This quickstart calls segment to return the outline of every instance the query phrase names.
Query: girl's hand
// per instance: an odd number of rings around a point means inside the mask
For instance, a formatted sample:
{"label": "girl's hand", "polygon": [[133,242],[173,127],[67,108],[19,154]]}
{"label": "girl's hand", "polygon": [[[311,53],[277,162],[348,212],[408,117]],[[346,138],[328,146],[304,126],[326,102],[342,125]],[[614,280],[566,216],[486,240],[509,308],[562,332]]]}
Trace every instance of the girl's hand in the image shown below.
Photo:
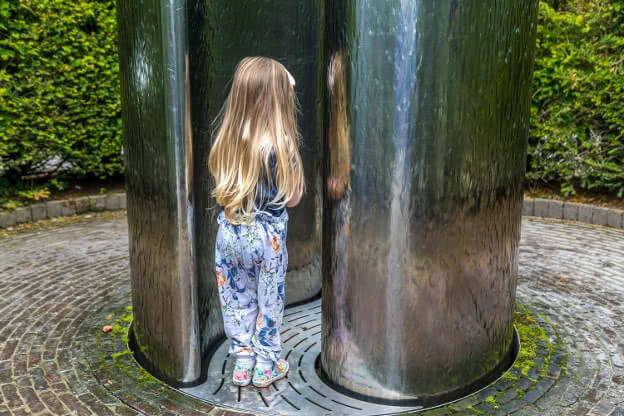
{"label": "girl's hand", "polygon": [[302,196],[302,192],[298,192],[287,202],[286,206],[290,208],[293,207],[297,206],[300,202]]}
{"label": "girl's hand", "polygon": [[328,196],[333,200],[340,200],[344,194],[345,187],[343,182],[339,179],[334,177],[330,177],[327,182]]}

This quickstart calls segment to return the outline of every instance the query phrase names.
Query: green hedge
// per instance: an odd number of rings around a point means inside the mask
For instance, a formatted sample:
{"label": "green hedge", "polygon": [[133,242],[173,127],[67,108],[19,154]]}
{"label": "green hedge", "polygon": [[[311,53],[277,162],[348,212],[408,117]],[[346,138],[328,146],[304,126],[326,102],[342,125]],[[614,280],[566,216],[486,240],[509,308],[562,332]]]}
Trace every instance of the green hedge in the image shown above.
{"label": "green hedge", "polygon": [[574,193],[576,188],[614,192],[621,197],[624,192],[624,0],[551,0],[540,3],[540,7],[529,148],[529,164],[528,179],[533,182],[552,182],[561,183],[563,193]]}
{"label": "green hedge", "polygon": [[42,163],[54,156],[71,163],[75,176],[92,175],[103,179],[122,172],[123,166],[120,156],[122,137],[120,112],[119,71],[114,0],[0,0],[0,164],[4,169],[4,186],[18,186],[20,176],[35,172]]}
{"label": "green hedge", "polygon": [[[73,164],[73,174],[104,178],[123,172],[120,154],[122,140],[114,0],[0,0],[0,165],[5,169],[0,185],[16,186],[21,176],[31,173],[53,155]],[[549,0],[540,2],[540,8],[527,177],[532,182],[562,183],[562,192],[569,193],[578,187],[618,193],[621,197],[624,188],[624,0]]]}

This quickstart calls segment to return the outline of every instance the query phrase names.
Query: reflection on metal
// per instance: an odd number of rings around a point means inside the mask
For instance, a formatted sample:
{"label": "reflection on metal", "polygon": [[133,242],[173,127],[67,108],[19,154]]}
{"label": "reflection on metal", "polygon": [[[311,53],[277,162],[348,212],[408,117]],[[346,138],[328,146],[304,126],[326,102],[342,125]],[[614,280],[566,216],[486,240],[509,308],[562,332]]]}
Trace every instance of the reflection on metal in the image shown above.
{"label": "reflection on metal", "polygon": [[257,389],[251,386],[241,388],[232,384],[231,376],[234,365],[234,358],[228,354],[228,342],[221,344],[210,360],[207,381],[200,385],[181,389],[183,392],[211,403],[215,403],[235,409],[254,413],[259,412],[273,414],[299,416],[338,415],[343,416],[352,415],[365,416],[380,415],[419,410],[419,407],[407,407],[389,406],[362,401],[340,392],[325,384],[319,376],[316,367],[321,348],[321,309],[320,300],[286,310],[282,327],[283,357],[287,357],[290,367],[288,377],[276,382],[274,387]]}
{"label": "reflection on metal", "polygon": [[428,404],[460,394],[463,389],[491,374],[496,367],[509,360],[512,341],[512,316],[516,285],[517,259],[537,9],[537,1],[425,0],[346,0],[326,3],[328,112],[323,227],[323,322],[321,364],[329,381],[363,397]]}
{"label": "reflection on metal", "polygon": [[214,245],[216,229],[215,201],[209,196],[213,185],[208,169],[208,157],[211,144],[212,123],[226,96],[236,64],[245,56],[263,55],[277,59],[284,64],[296,79],[296,93],[302,109],[298,122],[302,136],[302,156],[308,191],[297,208],[288,208],[290,218],[287,239],[289,258],[289,269],[286,282],[286,300],[288,304],[310,298],[320,293],[320,241],[322,98],[324,91],[321,75],[322,1],[296,2],[273,0],[233,1],[227,0],[188,0],[190,57],[191,96],[194,164],[194,223],[196,262],[199,290],[199,310],[203,357],[210,353],[210,348],[223,334],[221,315],[214,272]]}
{"label": "reflection on metal", "polygon": [[224,100],[236,63],[247,55],[266,55],[280,60],[297,79],[297,93],[303,110],[299,122],[303,138],[302,154],[307,182],[307,193],[298,207],[289,210],[289,268],[285,299],[289,304],[313,297],[320,293],[320,242],[322,97],[325,89],[322,80],[322,29],[323,7],[321,2],[248,1],[242,2],[198,0],[150,0],[141,2],[118,0],[118,8],[124,128],[127,151],[128,212],[133,299],[138,359],[154,374],[174,385],[188,385],[200,381],[200,357],[206,359],[210,349],[224,335],[214,272],[214,245],[217,213],[210,193],[213,188],[207,166],[212,130],[211,124]]}
{"label": "reflection on metal", "polygon": [[196,288],[192,250],[192,163],[188,92],[188,62],[185,56],[186,47],[184,1],[139,1],[119,0],[118,8],[124,131],[127,151],[127,171],[128,213],[134,322],[133,326],[140,360],[159,377],[178,385],[196,382],[200,375],[200,356]]}
{"label": "reflection on metal", "polygon": [[[208,376],[205,382],[199,385],[178,389],[183,392],[204,401],[243,411],[299,416],[310,415],[370,416],[377,415],[404,414],[428,410],[418,405],[396,405],[377,403],[361,400],[335,386],[328,385],[319,372],[321,344],[321,300],[316,301],[286,309],[282,326],[283,356],[289,361],[290,367],[288,377],[276,382],[274,387],[269,388],[239,387],[230,383],[235,359],[228,352],[229,342],[221,343],[211,357],[208,366]],[[519,343],[518,333],[514,331],[514,357],[518,351]],[[469,393],[475,394],[480,388],[476,388]],[[502,368],[499,375],[509,368]],[[483,385],[482,389],[489,388]]]}

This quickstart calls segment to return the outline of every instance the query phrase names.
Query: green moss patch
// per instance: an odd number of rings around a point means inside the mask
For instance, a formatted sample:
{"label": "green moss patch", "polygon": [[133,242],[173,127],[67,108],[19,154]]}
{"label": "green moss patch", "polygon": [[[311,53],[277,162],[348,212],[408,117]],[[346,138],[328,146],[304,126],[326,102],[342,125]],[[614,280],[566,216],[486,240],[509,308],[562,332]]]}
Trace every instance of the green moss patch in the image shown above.
{"label": "green moss patch", "polygon": [[[128,331],[133,318],[132,306],[126,306],[125,308],[116,313],[109,314],[107,317],[113,329],[109,333],[98,332],[98,349],[100,352],[100,359],[104,362],[110,362],[112,358],[112,364],[128,378],[134,382],[145,383],[160,383],[158,380],[137,363],[134,359],[133,354],[128,345]],[[113,346],[122,345],[126,347],[117,352],[113,352],[109,357],[101,347],[101,337],[110,336]]]}

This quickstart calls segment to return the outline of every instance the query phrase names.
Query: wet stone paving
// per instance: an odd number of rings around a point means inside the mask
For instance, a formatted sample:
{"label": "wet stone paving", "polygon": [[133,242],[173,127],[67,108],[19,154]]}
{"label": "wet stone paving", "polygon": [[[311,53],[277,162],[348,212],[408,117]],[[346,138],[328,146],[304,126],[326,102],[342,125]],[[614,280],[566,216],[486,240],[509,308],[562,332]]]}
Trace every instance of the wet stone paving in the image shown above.
{"label": "wet stone paving", "polygon": [[[127,329],[131,320],[130,281],[128,269],[127,226],[125,217],[119,216],[87,220],[75,224],[0,238],[0,415],[235,415],[241,411],[224,409],[170,388],[152,377],[136,364],[127,346]],[[523,221],[517,301],[535,320],[535,325],[544,336],[536,341],[534,362],[524,373],[514,367],[509,378],[502,378],[482,391],[450,405],[421,413],[427,415],[511,414],[518,415],[595,415],[624,416],[624,231],[599,226],[526,217]],[[254,413],[272,413],[270,408],[258,408]],[[103,333],[103,325],[112,325],[112,331]]]}

